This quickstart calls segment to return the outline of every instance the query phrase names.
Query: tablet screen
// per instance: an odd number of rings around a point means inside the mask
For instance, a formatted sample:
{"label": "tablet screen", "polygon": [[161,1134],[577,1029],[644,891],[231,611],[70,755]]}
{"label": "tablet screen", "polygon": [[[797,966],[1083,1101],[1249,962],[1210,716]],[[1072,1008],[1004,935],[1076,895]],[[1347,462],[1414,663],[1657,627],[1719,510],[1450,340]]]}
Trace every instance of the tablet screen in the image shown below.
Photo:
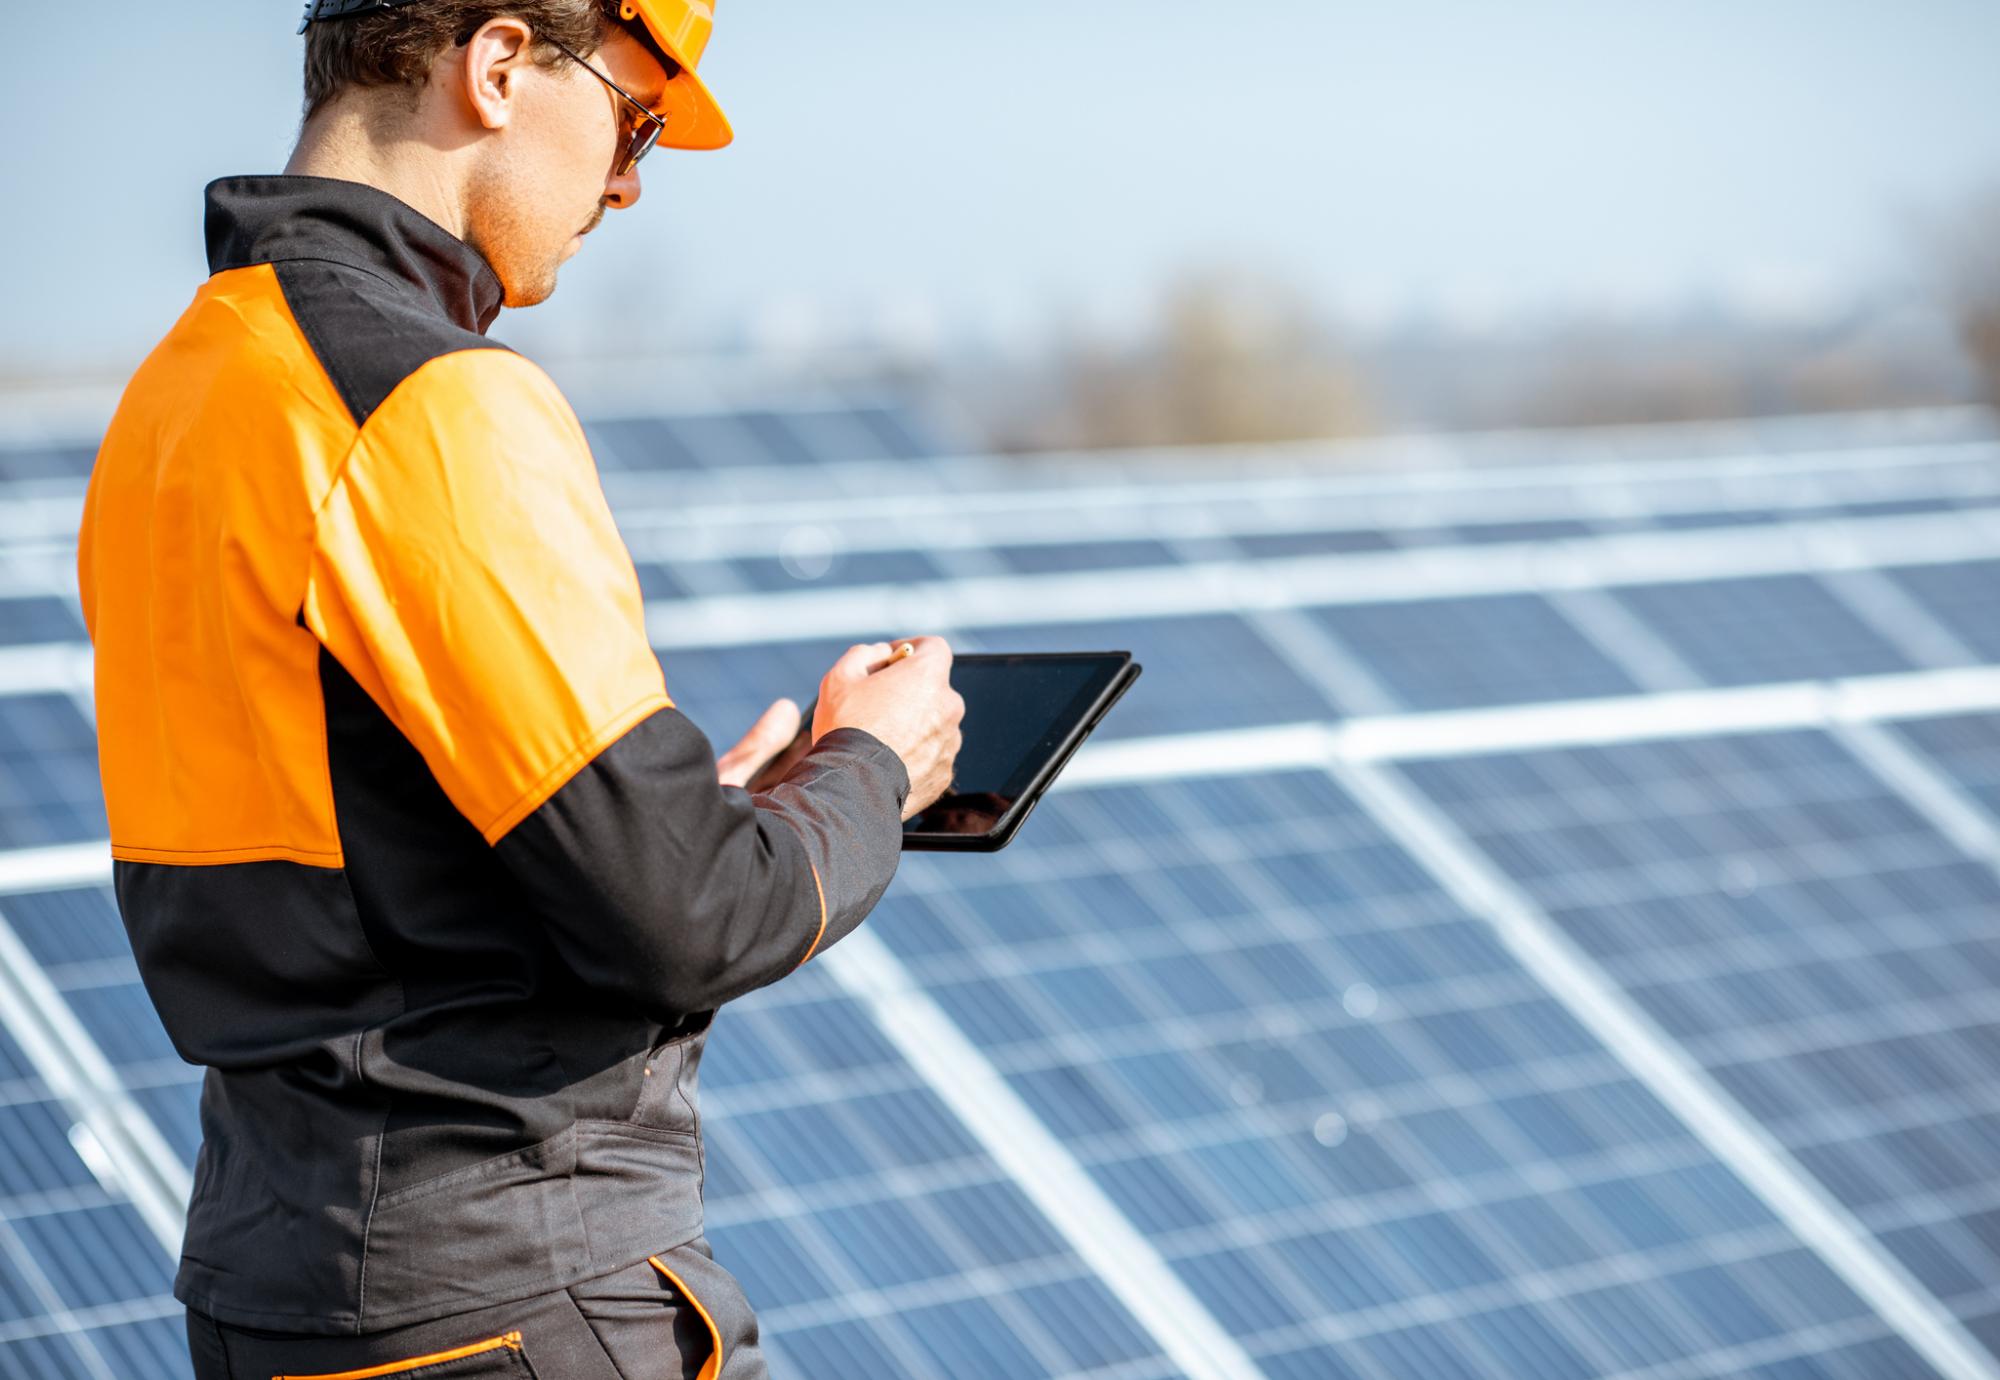
{"label": "tablet screen", "polygon": [[1014,804],[1126,662],[1126,656],[1083,653],[1054,655],[962,654],[954,658],[950,682],[966,702],[952,786],[939,800],[904,824],[905,832],[983,834]]}

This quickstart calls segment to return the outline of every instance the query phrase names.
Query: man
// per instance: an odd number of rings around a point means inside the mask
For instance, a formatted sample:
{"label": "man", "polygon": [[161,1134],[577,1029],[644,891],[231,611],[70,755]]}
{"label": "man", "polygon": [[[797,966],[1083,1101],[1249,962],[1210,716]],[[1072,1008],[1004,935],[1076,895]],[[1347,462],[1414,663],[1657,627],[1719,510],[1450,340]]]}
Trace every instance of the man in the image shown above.
{"label": "man", "polygon": [[902,821],[942,794],[960,741],[948,646],[926,637],[893,664],[887,643],[852,647],[823,678],[808,750],[779,785],[753,797],[743,783],[797,733],[797,706],[782,700],[723,759],[673,702],[645,634],[639,589],[575,417],[546,374],[483,336],[500,306],[539,303],[602,214],[638,201],[637,159],[654,143],[714,148],[730,130],[694,72],[710,27],[707,0],[320,0],[307,17],[307,119],[286,175],[224,179],[208,190],[209,281],[129,384],[94,467],[79,544],[81,597],[95,647],[100,750],[119,902],[146,985],[180,1053],[207,1068],[192,1204],[177,1285],[200,1378],[349,1374],[753,1380],[764,1373],[751,1309],[703,1240],[696,1070],[714,1009],[795,969],[857,926],[894,875]]}

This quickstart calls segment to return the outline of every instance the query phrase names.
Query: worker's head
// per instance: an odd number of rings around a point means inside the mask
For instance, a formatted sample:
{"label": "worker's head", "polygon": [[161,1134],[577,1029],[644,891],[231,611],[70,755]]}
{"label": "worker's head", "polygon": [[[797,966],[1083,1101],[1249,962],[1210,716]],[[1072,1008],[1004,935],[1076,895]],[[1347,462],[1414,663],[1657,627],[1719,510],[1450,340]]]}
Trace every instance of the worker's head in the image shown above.
{"label": "worker's head", "polygon": [[311,22],[306,38],[304,138],[366,143],[371,160],[423,178],[428,193],[459,211],[462,236],[483,255],[502,283],[508,306],[532,305],[553,291],[557,271],[609,208],[630,207],[640,196],[639,175],[629,154],[659,128],[645,111],[674,113],[691,100],[677,85],[696,82],[652,32],[643,7],[709,8],[698,0],[622,0],[594,0],[418,0]]}

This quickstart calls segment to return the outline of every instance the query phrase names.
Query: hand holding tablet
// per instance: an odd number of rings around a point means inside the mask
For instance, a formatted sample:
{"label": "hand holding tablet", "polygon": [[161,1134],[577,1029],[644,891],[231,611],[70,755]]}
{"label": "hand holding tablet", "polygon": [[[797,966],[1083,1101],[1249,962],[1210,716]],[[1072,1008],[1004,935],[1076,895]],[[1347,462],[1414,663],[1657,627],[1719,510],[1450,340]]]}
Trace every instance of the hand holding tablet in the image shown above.
{"label": "hand holding tablet", "polygon": [[[959,655],[950,662],[950,684],[966,704],[952,780],[941,796],[904,823],[904,850],[993,851],[1007,844],[1068,759],[1141,672],[1129,652]],[[802,731],[799,741],[766,764],[748,784],[753,793],[780,782],[803,752],[809,736]],[[872,669],[881,670],[908,655],[899,649]],[[805,714],[811,723],[816,705]]]}

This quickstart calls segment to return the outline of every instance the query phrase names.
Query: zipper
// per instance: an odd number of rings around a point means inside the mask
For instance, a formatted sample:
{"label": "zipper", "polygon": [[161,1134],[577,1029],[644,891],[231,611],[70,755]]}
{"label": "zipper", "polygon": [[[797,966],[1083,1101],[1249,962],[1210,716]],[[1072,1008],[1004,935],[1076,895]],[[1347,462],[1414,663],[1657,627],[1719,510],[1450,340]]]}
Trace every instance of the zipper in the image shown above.
{"label": "zipper", "polygon": [[408,1372],[425,1367],[476,1356],[503,1349],[519,1352],[522,1348],[522,1332],[515,1330],[487,1340],[416,1358],[362,1369],[306,1376],[274,1376],[271,1380],[364,1380]]}

